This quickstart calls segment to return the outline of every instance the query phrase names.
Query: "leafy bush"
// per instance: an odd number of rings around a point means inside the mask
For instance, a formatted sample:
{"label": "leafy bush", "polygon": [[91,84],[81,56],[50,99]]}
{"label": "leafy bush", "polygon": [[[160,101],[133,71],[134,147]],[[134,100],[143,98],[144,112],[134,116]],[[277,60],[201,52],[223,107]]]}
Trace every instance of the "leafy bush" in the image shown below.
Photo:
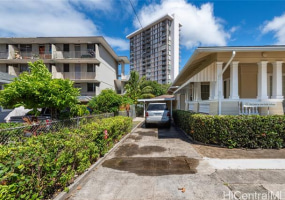
{"label": "leafy bush", "polygon": [[16,127],[23,126],[23,124],[19,123],[0,123],[0,130],[3,129],[11,128]]}
{"label": "leafy bush", "polygon": [[35,137],[28,138],[24,143],[17,142],[6,145],[0,146],[0,199],[44,199],[51,198],[55,191],[61,191],[74,181],[75,177],[83,172],[101,156],[105,154],[123,135],[130,131],[132,121],[130,118],[118,116],[118,117],[102,119],[88,124],[82,125],[80,129],[73,129],[72,132],[68,129],[64,129],[57,133],[49,134],[45,134]]}
{"label": "leafy bush", "polygon": [[122,103],[122,98],[121,96],[117,94],[111,89],[104,89],[106,90],[102,90],[100,94],[98,96],[94,96],[89,102],[88,106],[93,109],[93,112],[96,113],[104,113],[113,112],[117,112],[119,111],[119,107]]}
{"label": "leafy bush", "polygon": [[285,116],[261,116],[257,115],[243,116],[216,116],[197,114],[188,111],[174,110],[173,115],[175,124],[181,128],[195,140],[208,144],[214,144],[232,148],[242,147],[245,148],[283,148],[285,145]]}

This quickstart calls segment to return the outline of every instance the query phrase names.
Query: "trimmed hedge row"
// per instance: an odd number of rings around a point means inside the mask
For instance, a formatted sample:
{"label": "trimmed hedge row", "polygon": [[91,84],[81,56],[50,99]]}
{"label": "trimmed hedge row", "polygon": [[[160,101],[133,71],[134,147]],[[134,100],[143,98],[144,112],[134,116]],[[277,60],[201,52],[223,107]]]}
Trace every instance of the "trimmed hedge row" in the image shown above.
{"label": "trimmed hedge row", "polygon": [[285,116],[263,116],[255,115],[243,116],[245,115],[237,116],[214,116],[201,114],[197,114],[192,112],[178,110],[173,111],[173,116],[175,124],[187,133],[195,140],[203,143],[224,146],[230,148],[283,148],[285,145]]}
{"label": "trimmed hedge row", "polygon": [[65,129],[57,133],[49,134],[45,134],[35,137],[28,138],[24,143],[17,142],[12,144],[0,146],[0,199],[44,199],[51,198],[54,193],[64,189],[74,181],[75,177],[82,173],[101,156],[102,156],[125,134],[129,132],[132,126],[132,122],[131,118],[119,116],[118,117],[102,119],[82,126],[78,129],[73,130]]}

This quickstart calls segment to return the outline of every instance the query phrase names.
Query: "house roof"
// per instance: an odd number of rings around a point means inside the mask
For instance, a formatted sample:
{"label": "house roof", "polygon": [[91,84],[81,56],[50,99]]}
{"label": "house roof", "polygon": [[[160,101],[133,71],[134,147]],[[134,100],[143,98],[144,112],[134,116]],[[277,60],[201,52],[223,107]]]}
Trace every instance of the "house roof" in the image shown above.
{"label": "house roof", "polygon": [[0,72],[0,83],[9,83],[16,77],[7,73]]}
{"label": "house roof", "polygon": [[12,37],[2,38],[1,37],[0,44],[42,44],[49,43],[54,44],[61,43],[66,44],[70,43],[74,44],[89,43],[95,43],[102,44],[107,51],[114,57],[117,62],[123,62],[127,64],[129,64],[129,59],[125,56],[118,56],[103,36],[80,36],[78,37],[26,37],[16,38]]}
{"label": "house roof", "polygon": [[201,66],[207,64],[205,63],[209,63],[210,60],[214,61],[216,59],[215,55],[216,53],[231,52],[235,51],[236,52],[273,52],[284,51],[285,53],[285,45],[272,45],[268,46],[231,46],[209,47],[198,47],[186,63],[176,78],[173,82],[169,90],[167,91],[171,92],[183,84],[192,77],[196,74],[202,69]]}

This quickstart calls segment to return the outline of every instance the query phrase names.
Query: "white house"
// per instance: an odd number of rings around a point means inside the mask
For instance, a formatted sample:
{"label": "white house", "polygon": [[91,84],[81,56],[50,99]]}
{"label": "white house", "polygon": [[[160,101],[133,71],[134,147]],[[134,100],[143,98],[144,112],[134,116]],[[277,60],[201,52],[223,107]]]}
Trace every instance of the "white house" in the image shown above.
{"label": "white house", "polygon": [[177,102],[177,109],[187,110],[191,110],[195,112],[205,113],[214,115],[219,114],[228,115],[251,114],[269,115],[277,114],[284,115],[283,98],[285,94],[285,46],[247,46],[245,47],[201,47],[197,48],[169,89],[169,92],[175,94]]}

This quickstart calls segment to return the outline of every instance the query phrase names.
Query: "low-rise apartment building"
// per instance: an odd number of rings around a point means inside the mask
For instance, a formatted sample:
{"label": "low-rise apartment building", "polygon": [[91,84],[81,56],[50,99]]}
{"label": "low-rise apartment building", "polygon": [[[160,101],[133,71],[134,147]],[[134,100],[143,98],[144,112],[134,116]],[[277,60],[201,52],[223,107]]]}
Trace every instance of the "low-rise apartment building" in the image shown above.
{"label": "low-rise apartment building", "polygon": [[5,72],[11,75],[17,76],[21,73],[29,70],[27,62],[32,62],[38,59],[42,59],[53,76],[53,78],[58,78],[69,79],[75,82],[74,86],[81,89],[80,101],[88,101],[91,97],[99,94],[103,89],[110,88],[120,92],[121,88],[118,88],[118,83],[117,85],[119,75],[118,70],[120,66],[124,75],[124,65],[129,63],[128,57],[118,56],[104,38],[100,36],[94,37],[46,37],[24,38],[0,38],[0,72]]}

